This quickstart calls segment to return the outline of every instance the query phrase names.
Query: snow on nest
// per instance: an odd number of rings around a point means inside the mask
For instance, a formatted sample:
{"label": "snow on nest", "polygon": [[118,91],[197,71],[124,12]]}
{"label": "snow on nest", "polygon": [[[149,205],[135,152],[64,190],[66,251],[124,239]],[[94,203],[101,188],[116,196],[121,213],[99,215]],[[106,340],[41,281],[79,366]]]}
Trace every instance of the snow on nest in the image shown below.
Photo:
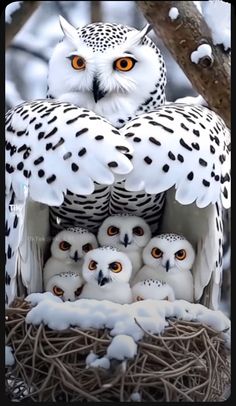
{"label": "snow on nest", "polygon": [[10,366],[14,365],[15,361],[14,355],[12,354],[13,350],[12,347],[9,346],[5,346],[5,364],[6,366]]}
{"label": "snow on nest", "polygon": [[[134,342],[140,340],[144,335],[144,330],[154,334],[159,334],[163,332],[168,323],[166,318],[173,317],[187,321],[197,321],[208,325],[221,333],[228,347],[230,339],[230,320],[220,311],[213,311],[200,304],[193,304],[183,300],[176,300],[172,302],[164,300],[158,300],[150,299],[123,305],[106,300],[82,299],[72,302],[62,302],[60,299],[49,292],[44,293],[33,293],[25,299],[35,305],[26,316],[26,322],[36,325],[43,323],[52,329],[59,330],[63,330],[75,325],[83,329],[98,329],[109,328],[111,336],[116,336],[125,335],[133,338]],[[122,352],[125,358],[127,356],[121,348],[117,353],[120,359]],[[120,338],[119,345],[121,347],[122,338]],[[96,363],[96,358],[91,361]],[[111,348],[112,355],[115,355]]]}
{"label": "snow on nest", "polygon": [[12,22],[12,15],[15,11],[21,7],[21,5],[22,1],[15,1],[17,2],[13,2],[9,3],[5,9],[5,22],[9,24]]}

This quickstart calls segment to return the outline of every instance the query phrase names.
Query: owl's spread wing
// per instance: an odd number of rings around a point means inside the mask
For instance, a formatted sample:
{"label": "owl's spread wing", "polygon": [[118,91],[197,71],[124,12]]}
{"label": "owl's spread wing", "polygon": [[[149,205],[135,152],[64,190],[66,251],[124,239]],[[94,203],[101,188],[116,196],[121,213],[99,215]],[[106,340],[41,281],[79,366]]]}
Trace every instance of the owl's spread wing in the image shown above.
{"label": "owl's spread wing", "polygon": [[[45,226],[47,217],[46,208],[41,212],[35,202],[57,206],[61,205],[67,190],[76,194],[85,195],[93,192],[95,182],[107,185],[113,184],[116,179],[120,179],[132,169],[132,165],[126,154],[132,152],[132,146],[106,121],[92,112],[67,103],[43,100],[24,103],[9,111],[6,116],[6,242],[7,256],[6,279],[7,293],[9,301],[16,295],[16,289],[18,274],[17,269],[20,269],[21,280],[30,292],[37,286],[40,291],[40,281],[35,276],[38,271],[36,264],[40,264],[47,231]],[[40,234],[40,224],[37,225],[37,220],[44,225]],[[29,216],[28,209],[30,200],[32,202]]]}
{"label": "owl's spread wing", "polygon": [[196,260],[193,268],[195,300],[200,300],[205,288],[205,304],[212,308],[217,308],[220,290],[222,266],[222,249],[223,235],[221,205],[228,209],[230,205],[230,145],[229,132],[222,119],[216,114],[203,106],[189,106],[182,104],[170,104],[160,107],[155,111],[138,117],[124,127],[122,132],[134,148],[132,161],[133,169],[127,176],[125,184],[126,189],[132,191],[144,190],[151,194],[167,191],[166,201],[161,232],[174,232],[182,234],[192,243],[196,251]]}
{"label": "owl's spread wing", "polygon": [[132,146],[106,121],[92,112],[67,103],[44,100],[25,103],[8,112],[6,119],[6,192],[9,193],[11,187],[19,199],[23,201],[25,192],[32,200],[51,205],[61,205],[64,199],[64,194],[68,189],[73,193],[86,195],[92,193],[94,189],[94,182],[108,185],[114,183],[117,175],[126,175],[132,168],[132,164],[124,154],[132,152]]}
{"label": "owl's spread wing", "polygon": [[195,201],[198,207],[205,207],[211,203],[215,203],[220,197],[225,208],[230,207],[230,169],[229,132],[223,121],[217,114],[202,106],[189,106],[182,104],[169,104],[160,107],[154,112],[144,114],[134,119],[122,128],[122,132],[134,149],[132,161],[133,169],[127,176],[125,184],[126,189],[130,191],[137,191],[144,190],[148,193],[155,194],[165,191],[175,185],[176,191],[175,199],[185,206]]}

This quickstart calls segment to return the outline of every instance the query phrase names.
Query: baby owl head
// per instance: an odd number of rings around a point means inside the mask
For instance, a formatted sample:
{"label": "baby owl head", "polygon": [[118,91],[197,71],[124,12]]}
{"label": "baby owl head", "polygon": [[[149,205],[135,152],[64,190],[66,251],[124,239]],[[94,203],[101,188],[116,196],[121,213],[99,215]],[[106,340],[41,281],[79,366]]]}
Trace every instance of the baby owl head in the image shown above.
{"label": "baby owl head", "polygon": [[191,270],[195,257],[195,253],[192,246],[183,236],[175,234],[161,234],[151,239],[143,251],[143,259],[145,264],[153,268],[158,268],[158,270],[163,270],[163,272],[167,272],[171,273],[176,271],[176,269],[180,270]]}

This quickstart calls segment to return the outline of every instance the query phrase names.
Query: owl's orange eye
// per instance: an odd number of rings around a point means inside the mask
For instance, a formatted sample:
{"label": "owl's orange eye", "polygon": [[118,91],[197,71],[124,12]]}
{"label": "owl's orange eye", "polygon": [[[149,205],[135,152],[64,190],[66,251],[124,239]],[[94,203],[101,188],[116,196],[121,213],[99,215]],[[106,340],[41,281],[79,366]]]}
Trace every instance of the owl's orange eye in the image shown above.
{"label": "owl's orange eye", "polygon": [[91,260],[88,267],[89,270],[93,270],[92,271],[97,269],[97,262],[93,260]]}
{"label": "owl's orange eye", "polygon": [[133,58],[129,57],[122,57],[114,61],[113,68],[116,70],[122,71],[126,71],[126,72],[131,70],[134,66],[137,61]]}
{"label": "owl's orange eye", "polygon": [[133,228],[133,233],[138,236],[143,236],[144,232],[143,228],[139,226]]}
{"label": "owl's orange eye", "polygon": [[114,273],[118,273],[122,271],[122,264],[119,262],[114,262],[110,264],[109,265],[109,269],[111,269]]}
{"label": "owl's orange eye", "polygon": [[175,253],[175,258],[179,260],[184,260],[186,257],[186,251],[183,249],[180,250]]}
{"label": "owl's orange eye", "polygon": [[110,236],[113,236],[119,233],[119,228],[118,228],[114,226],[110,226],[107,230],[107,234]]}
{"label": "owl's orange eye", "polygon": [[56,286],[54,286],[53,289],[53,293],[57,296],[63,296],[64,292],[62,289]]}
{"label": "owl's orange eye", "polygon": [[70,249],[71,245],[69,242],[65,241],[61,241],[59,245],[59,247],[62,251],[66,251]]}
{"label": "owl's orange eye", "polygon": [[159,248],[155,247],[154,247],[151,252],[151,255],[155,258],[157,259],[162,257],[163,253]]}
{"label": "owl's orange eye", "polygon": [[68,57],[70,58],[72,67],[76,70],[84,70],[86,66],[85,61],[81,56],[75,55],[70,56],[72,57]]}
{"label": "owl's orange eye", "polygon": [[92,245],[89,243],[88,243],[83,246],[82,247],[83,251],[87,253],[88,252],[93,249]]}

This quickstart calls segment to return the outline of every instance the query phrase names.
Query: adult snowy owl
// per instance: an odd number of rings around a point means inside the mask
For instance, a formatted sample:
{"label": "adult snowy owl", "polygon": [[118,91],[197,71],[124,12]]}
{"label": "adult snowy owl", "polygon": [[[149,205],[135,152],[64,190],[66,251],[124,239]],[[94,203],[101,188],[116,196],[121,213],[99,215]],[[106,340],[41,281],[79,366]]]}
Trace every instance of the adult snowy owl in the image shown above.
{"label": "adult snowy owl", "polygon": [[106,217],[118,213],[129,213],[145,218],[154,233],[171,232],[185,235],[196,249],[196,260],[193,269],[196,299],[200,300],[204,291],[204,303],[213,308],[217,308],[222,266],[222,203],[227,209],[230,203],[229,144],[229,131],[220,117],[207,108],[182,104],[165,104],[166,69],[162,56],[156,45],[146,36],[149,26],[140,31],[120,24],[95,23],[76,29],[61,17],[61,25],[65,35],[54,51],[49,65],[48,88],[48,100],[26,102],[9,111],[6,116],[6,299],[9,303],[24,285],[30,293],[41,289],[39,274],[42,268],[42,259],[48,234],[54,234],[69,225],[84,227],[95,233]]}
{"label": "adult snowy owl", "polygon": [[148,279],[160,280],[165,282],[173,288],[176,299],[182,299],[193,302],[194,294],[193,277],[191,271],[195,257],[195,253],[193,247],[183,236],[175,234],[161,234],[151,239],[143,251],[143,261],[145,265],[136,275],[134,283]]}
{"label": "adult snowy owl", "polygon": [[109,300],[117,303],[124,304],[132,302],[132,294],[129,282],[132,271],[132,265],[127,255],[112,247],[101,247],[86,253],[82,270],[82,274],[85,281],[86,282],[83,288],[80,298],[103,300]]}
{"label": "adult snowy owl", "polygon": [[58,233],[54,238],[51,245],[51,255],[45,264],[43,271],[43,282],[45,287],[49,280],[53,275],[68,272],[76,273],[81,275],[82,271],[82,267],[83,259],[86,253],[91,250],[96,248],[98,245],[96,237],[90,232],[85,229],[81,228],[72,227]]}
{"label": "adult snowy owl", "polygon": [[64,272],[62,273],[55,274],[50,278],[49,278],[45,286],[44,290],[53,293],[55,296],[60,297],[64,301],[74,301],[78,299],[82,291],[84,282],[82,278],[78,273],[70,272]]}
{"label": "adult snowy owl", "polygon": [[136,273],[142,266],[142,251],[149,241],[151,237],[151,231],[149,226],[146,221],[139,217],[126,214],[122,215],[117,215],[109,216],[102,224],[99,229],[97,237],[98,241],[101,246],[111,246],[116,248],[125,253],[130,259],[132,263],[132,279]]}

